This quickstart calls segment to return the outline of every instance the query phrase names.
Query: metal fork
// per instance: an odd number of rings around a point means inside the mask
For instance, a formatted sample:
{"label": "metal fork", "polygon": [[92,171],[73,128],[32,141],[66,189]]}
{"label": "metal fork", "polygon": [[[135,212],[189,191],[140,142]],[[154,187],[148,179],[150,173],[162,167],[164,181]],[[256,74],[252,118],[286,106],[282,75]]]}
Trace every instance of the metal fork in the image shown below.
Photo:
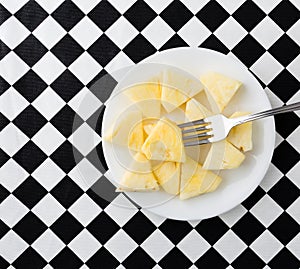
{"label": "metal fork", "polygon": [[300,102],[296,102],[296,103],[272,109],[248,115],[235,118],[228,118],[221,114],[219,114],[202,119],[197,120],[177,125],[182,129],[183,140],[186,147],[210,143],[215,142],[222,140],[227,137],[230,130],[235,126],[251,121],[275,115],[277,114],[300,110]]}

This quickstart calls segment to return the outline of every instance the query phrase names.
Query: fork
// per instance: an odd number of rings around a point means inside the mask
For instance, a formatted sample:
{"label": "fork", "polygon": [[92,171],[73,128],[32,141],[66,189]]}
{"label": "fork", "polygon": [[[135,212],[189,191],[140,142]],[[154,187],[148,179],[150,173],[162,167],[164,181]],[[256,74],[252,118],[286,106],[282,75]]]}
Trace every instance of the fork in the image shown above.
{"label": "fork", "polygon": [[228,118],[221,114],[214,115],[206,118],[184,123],[178,125],[182,130],[183,139],[185,147],[211,143],[216,142],[222,140],[226,138],[230,130],[235,126],[248,122],[282,113],[300,110],[300,102],[296,102],[296,103],[260,112],[244,116],[233,118]]}

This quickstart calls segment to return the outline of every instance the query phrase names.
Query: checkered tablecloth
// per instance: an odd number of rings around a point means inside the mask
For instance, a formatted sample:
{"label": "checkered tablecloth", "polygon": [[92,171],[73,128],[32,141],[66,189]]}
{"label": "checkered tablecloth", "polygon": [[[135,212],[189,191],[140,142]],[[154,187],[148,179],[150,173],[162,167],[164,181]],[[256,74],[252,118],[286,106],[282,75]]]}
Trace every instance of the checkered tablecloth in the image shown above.
{"label": "checkered tablecloth", "polygon": [[[117,68],[131,66],[155,52],[181,46],[202,47],[213,49],[237,58],[257,77],[274,106],[300,101],[300,0],[258,0],[212,0],[163,0],[112,0],[108,1],[92,0],[0,0],[0,204],[0,268],[32,269],[47,268],[70,269],[83,268],[254,268],[300,268],[300,114],[291,113],[276,117],[276,146],[271,165],[262,183],[248,199],[228,213],[208,220],[188,222],[165,219],[143,210],[118,207],[95,195],[91,188],[100,182],[109,192],[114,189],[105,178],[106,166],[95,162],[95,156],[102,158],[101,143],[89,148],[74,144],[75,132],[83,134],[98,131],[90,125],[101,116],[107,96],[92,90],[91,85],[106,73],[112,85],[116,82],[108,75]],[[76,170],[78,166],[91,174],[91,181],[88,187],[80,182]],[[88,99],[90,106],[78,115],[77,108],[84,95]],[[74,134],[72,124],[75,114],[80,120]],[[114,200],[126,199],[123,194],[115,195]],[[75,163],[73,155],[73,146],[79,160]]]}

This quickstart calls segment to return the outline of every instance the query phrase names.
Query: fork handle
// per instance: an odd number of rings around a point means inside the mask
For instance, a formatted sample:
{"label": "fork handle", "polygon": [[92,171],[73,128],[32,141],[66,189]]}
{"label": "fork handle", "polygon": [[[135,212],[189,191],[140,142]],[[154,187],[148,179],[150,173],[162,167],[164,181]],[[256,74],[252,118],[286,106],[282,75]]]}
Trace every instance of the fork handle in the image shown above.
{"label": "fork handle", "polygon": [[251,121],[267,117],[272,116],[278,114],[300,110],[300,102],[297,102],[292,104],[264,111],[252,114],[238,118],[235,124],[233,125],[237,125],[245,123]]}

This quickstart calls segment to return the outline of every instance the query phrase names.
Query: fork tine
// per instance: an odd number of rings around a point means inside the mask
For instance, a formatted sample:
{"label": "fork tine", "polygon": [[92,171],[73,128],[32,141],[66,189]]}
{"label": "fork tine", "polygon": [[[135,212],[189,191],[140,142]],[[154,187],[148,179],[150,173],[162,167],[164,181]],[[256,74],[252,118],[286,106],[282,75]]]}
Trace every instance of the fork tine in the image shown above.
{"label": "fork tine", "polygon": [[183,136],[183,140],[188,140],[194,138],[202,138],[210,136],[211,135],[206,132],[203,133],[190,135],[188,136]]}
{"label": "fork tine", "polygon": [[206,124],[205,126],[194,128],[193,128],[182,130],[182,134],[190,133],[192,132],[205,131],[209,131],[210,129],[209,127],[208,129]]}
{"label": "fork tine", "polygon": [[200,145],[207,144],[211,142],[207,139],[199,139],[201,140],[197,140],[186,142],[184,144],[185,147]]}
{"label": "fork tine", "polygon": [[206,123],[204,119],[200,119],[202,120],[197,120],[193,121],[180,124],[178,124],[178,127],[183,128],[197,125],[201,125]]}

